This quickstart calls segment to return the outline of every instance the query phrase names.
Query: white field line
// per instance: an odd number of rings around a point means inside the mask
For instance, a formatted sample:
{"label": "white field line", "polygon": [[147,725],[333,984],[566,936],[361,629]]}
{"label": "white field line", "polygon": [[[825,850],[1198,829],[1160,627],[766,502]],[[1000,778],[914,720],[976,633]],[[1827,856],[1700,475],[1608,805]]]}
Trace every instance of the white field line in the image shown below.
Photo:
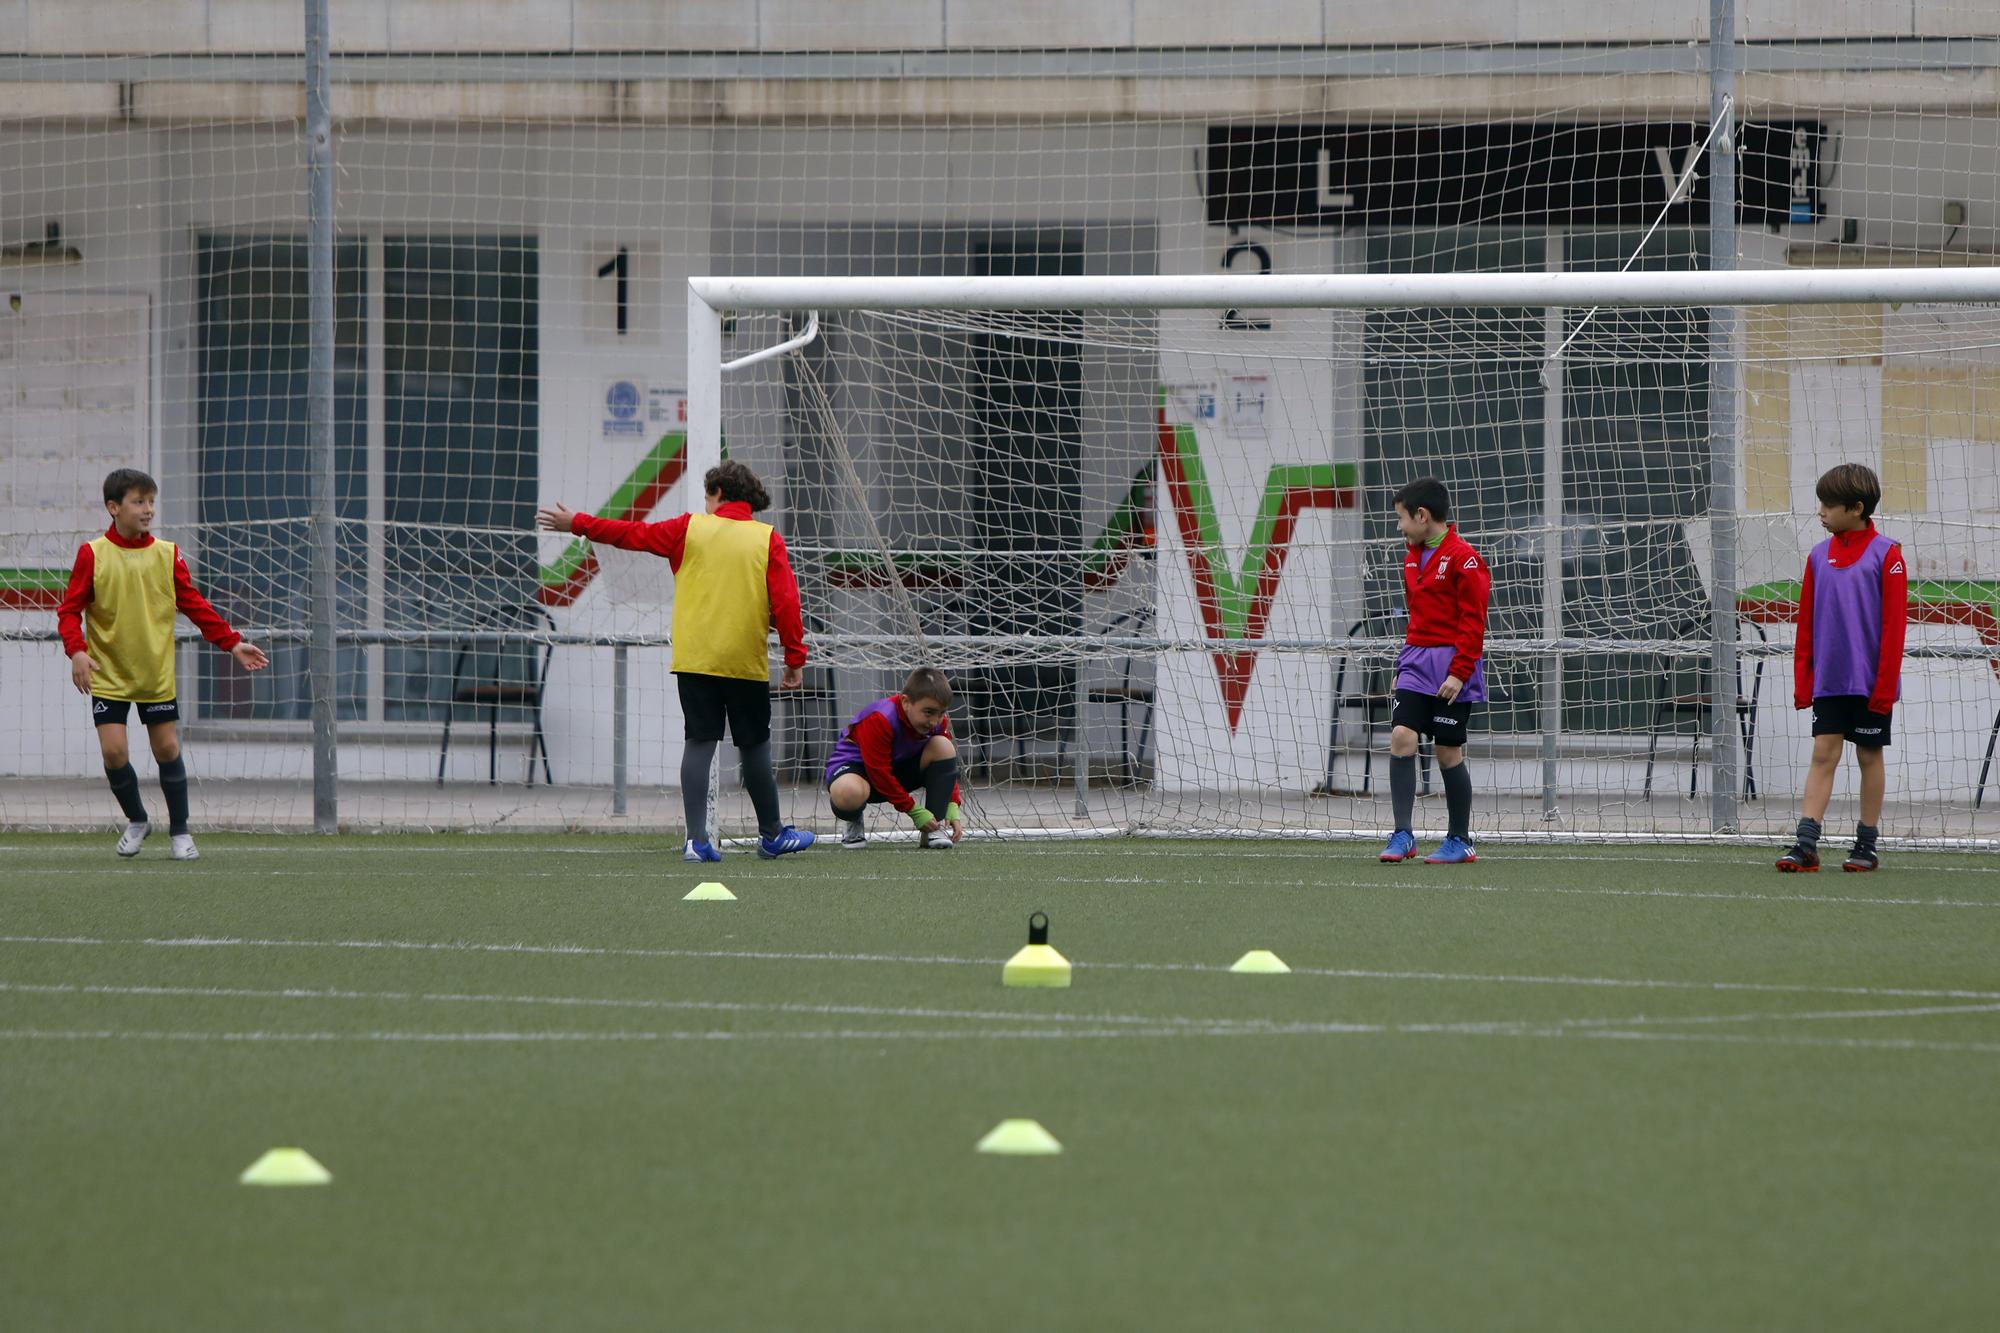
{"label": "white field line", "polygon": [[1628,1017],[1592,1017],[1545,1020],[1497,1020],[1437,1026],[1460,1031],[1508,1028],[1540,1028],[1562,1030],[1746,1023],[1777,1023],[1885,1019],[2000,1013],[2000,1003],[1825,1010],[1804,1012],[1768,1011],[1698,1015],[1640,1015]]}
{"label": "white field line", "polygon": [[[856,1005],[441,992],[363,991],[328,988],[257,988],[0,982],[0,994],[282,1001],[354,1001],[399,1004],[461,1004],[653,1011],[689,1011],[1017,1023],[1028,1022],[1099,1024],[1155,1028],[1214,1028],[1291,1031],[1299,1026],[1299,1020],[1107,1014],[1043,1013]],[[1797,1012],[1771,1011],[1722,1014],[1506,1019],[1406,1024],[1341,1024],[1338,1030],[1482,1033],[1503,1030],[1546,1030],[1767,1022],[1775,1023],[1924,1017],[2000,1013],[2000,1002]]]}
{"label": "white field line", "polygon": [[[1399,879],[1275,879],[1260,876],[1255,888],[1377,889],[1422,892],[1470,892],[1494,894],[1542,894],[1585,897],[1648,898],[1814,905],[1965,909],[2000,909],[2000,899],[1974,900],[1938,897],[1869,897],[1816,894],[1533,886],[1468,882],[1449,875],[1418,871]],[[1096,886],[1210,887],[1207,877],[1079,876],[1035,876],[1038,884]],[[825,884],[858,883],[936,884],[936,876],[807,872],[763,880],[790,888],[804,880]],[[582,877],[562,870],[506,872],[508,881],[558,880],[568,883],[619,880],[661,881],[669,870],[599,872]],[[425,880],[464,879],[493,882],[493,874],[485,870],[369,870],[371,878],[408,878]],[[235,878],[317,878],[326,873],[319,869],[272,869],[231,872]],[[36,880],[56,875],[100,875],[98,868],[64,868],[37,871]]]}
{"label": "white field line", "polygon": [[478,1004],[583,1008],[850,1016],[1013,1023],[1036,1022],[1153,1026],[1269,1026],[1275,1020],[1144,1016],[1140,1015],[1019,1012],[785,1002],[750,1002],[439,992],[364,991],[308,988],[254,989],[250,988],[0,982],[0,993],[157,998],[358,1001],[395,1003]]}
{"label": "white field line", "polygon": [[[466,856],[482,854],[516,856],[527,854],[609,857],[652,857],[660,860],[663,874],[680,866],[678,844],[647,847],[536,843],[528,849],[508,844],[509,834],[496,834],[479,841],[469,834],[465,846],[396,846],[393,841],[308,842],[304,834],[294,842],[265,844],[226,843],[228,851],[275,854],[365,854]],[[1591,863],[1615,867],[1635,865],[1764,866],[1766,859],[1759,850],[1745,847],[1738,856],[1715,855],[1704,857],[1658,854],[1663,844],[1610,844],[1599,854],[1528,852],[1500,843],[1487,855],[1507,864],[1519,862]],[[1036,849],[1055,859],[1134,858],[1184,860],[1191,855],[1184,843],[1133,838],[1104,841],[1028,843],[1011,846],[1010,850]],[[1223,862],[1265,860],[1320,864],[1370,860],[1373,853],[1350,852],[1342,843],[1280,844],[1272,850],[1254,850],[1239,841],[1220,840],[1215,856]],[[1923,852],[1905,852],[1931,858],[1919,868],[1920,874],[2000,875],[2000,867],[1974,864],[1935,864],[1940,861],[1977,862],[1986,858],[1959,852]],[[105,859],[103,848],[92,845],[39,846],[23,844],[0,844],[0,852]],[[1783,838],[1772,838],[1774,848]]]}
{"label": "white field line", "polygon": [[[387,940],[316,940],[225,937],[130,938],[3,935],[0,943],[36,946],[123,947],[188,949],[245,948],[427,952],[536,956],[861,963],[937,966],[1001,967],[1003,958],[821,951],[719,950]],[[2000,1001],[2000,991],[1733,981],[1713,981],[1310,967],[1294,965],[1291,974],[1341,979],[1606,988]],[[1078,969],[1228,974],[1229,966],[1221,963],[1105,962],[1071,960]]]}
{"label": "white field line", "polygon": [[303,1032],[0,1028],[0,1041],[89,1041],[245,1044],[283,1043],[536,1044],[727,1042],[1108,1040],[1213,1037],[1285,1037],[1347,1035],[1405,1035],[1540,1039],[1574,1039],[1919,1052],[2000,1054],[2000,1043],[1835,1037],[1772,1036],[1757,1034],[1604,1029],[1460,1028],[1447,1025],[1393,1025],[1315,1023],[1251,1028],[1218,1027],[995,1029],[810,1030],[791,1032],[746,1032],[737,1030],[481,1032],[370,1031],[362,1032]]}

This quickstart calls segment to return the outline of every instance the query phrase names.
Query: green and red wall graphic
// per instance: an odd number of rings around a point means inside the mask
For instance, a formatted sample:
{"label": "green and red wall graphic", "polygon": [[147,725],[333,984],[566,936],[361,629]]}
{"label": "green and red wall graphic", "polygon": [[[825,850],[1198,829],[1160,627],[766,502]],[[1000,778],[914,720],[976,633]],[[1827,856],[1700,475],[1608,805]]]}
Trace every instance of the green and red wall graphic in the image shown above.
{"label": "green and red wall graphic", "polygon": [[1227,647],[1232,642],[1263,639],[1287,564],[1300,516],[1311,509],[1354,509],[1358,499],[1358,467],[1352,463],[1270,464],[1247,544],[1234,570],[1222,539],[1215,493],[1204,467],[1194,424],[1169,422],[1164,396],[1157,421],[1165,504],[1170,509],[1181,540],[1205,637],[1219,647],[1212,653],[1230,733],[1236,733],[1257,662],[1256,649]]}

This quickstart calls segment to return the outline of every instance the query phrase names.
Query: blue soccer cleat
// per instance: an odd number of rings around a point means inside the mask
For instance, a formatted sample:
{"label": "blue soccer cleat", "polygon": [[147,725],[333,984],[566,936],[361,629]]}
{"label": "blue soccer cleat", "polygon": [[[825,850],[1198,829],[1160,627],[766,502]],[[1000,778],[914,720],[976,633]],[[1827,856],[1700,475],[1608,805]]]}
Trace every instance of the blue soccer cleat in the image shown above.
{"label": "blue soccer cleat", "polygon": [[682,860],[687,863],[719,862],[722,858],[720,853],[708,840],[688,840],[684,846]]}
{"label": "blue soccer cleat", "polygon": [[1397,863],[1413,858],[1416,854],[1416,843],[1412,831],[1399,829],[1395,831],[1379,855],[1379,860],[1385,863]]}
{"label": "blue soccer cleat", "polygon": [[800,830],[788,825],[776,837],[760,838],[758,845],[758,856],[763,859],[774,859],[785,854],[799,852],[811,847],[815,841],[815,836],[811,831]]}
{"label": "blue soccer cleat", "polygon": [[1425,864],[1442,865],[1467,864],[1475,862],[1477,858],[1473,845],[1467,840],[1455,837],[1447,837],[1434,853],[1424,858]]}

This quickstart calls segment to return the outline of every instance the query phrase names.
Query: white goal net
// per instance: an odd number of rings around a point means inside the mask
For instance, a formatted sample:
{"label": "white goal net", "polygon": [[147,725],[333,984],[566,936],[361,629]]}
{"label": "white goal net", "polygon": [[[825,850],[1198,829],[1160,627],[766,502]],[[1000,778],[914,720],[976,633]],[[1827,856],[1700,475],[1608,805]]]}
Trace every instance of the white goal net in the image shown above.
{"label": "white goal net", "polygon": [[[2000,29],[1989,0],[1769,0],[1146,3],[458,0],[12,0],[0,48],[0,827],[102,828],[116,818],[87,712],[56,643],[56,612],[80,545],[104,532],[103,476],[138,466],[160,483],[158,523],[212,603],[273,659],[253,676],[180,625],[177,686],[197,823],[209,828],[643,829],[678,834],[682,716],[667,656],[675,584],[663,561],[532,530],[539,504],[653,522],[701,507],[700,473],[725,451],[763,475],[800,577],[813,656],[804,689],[773,693],[785,817],[830,829],[819,776],[842,723],[922,660],[952,675],[975,823],[985,831],[1364,834],[1385,828],[1386,666],[1404,630],[1389,495],[1411,477],[1437,475],[1494,576],[1487,677],[1471,750],[1481,836],[1767,836],[1795,820],[1809,739],[1791,696],[1790,646],[1819,473],[1852,460],[1881,475],[1880,530],[1904,543],[1913,598],[1885,833],[1959,842],[2000,839],[2000,411],[2000,315],[1980,297],[2000,249]],[[1370,280],[1513,276],[1567,283],[1619,273],[1664,285],[1640,306],[1434,288],[1423,302],[1182,305],[1142,286],[1123,304],[831,303],[802,286],[776,306],[714,302],[713,345],[690,342],[690,280]],[[1798,281],[1787,291],[1719,303],[1670,284],[1733,269]],[[1907,272],[1954,279],[1917,300],[1874,289],[1828,303],[1840,280]],[[751,823],[725,746],[718,818],[729,837]],[[817,336],[781,357],[715,370],[800,334],[816,309]],[[1852,771],[1836,787],[1835,820],[1851,817]],[[305,92],[326,85],[323,140]]]}

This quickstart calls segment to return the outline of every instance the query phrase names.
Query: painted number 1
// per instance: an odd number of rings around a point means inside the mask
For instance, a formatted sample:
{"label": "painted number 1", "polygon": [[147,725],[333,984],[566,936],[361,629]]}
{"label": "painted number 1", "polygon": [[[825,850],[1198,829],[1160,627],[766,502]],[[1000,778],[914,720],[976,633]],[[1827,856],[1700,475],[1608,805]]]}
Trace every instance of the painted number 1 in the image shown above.
{"label": "painted number 1", "polygon": [[596,275],[600,279],[615,276],[615,309],[616,331],[619,336],[626,336],[629,330],[629,249],[620,245],[614,257],[597,268]]}

